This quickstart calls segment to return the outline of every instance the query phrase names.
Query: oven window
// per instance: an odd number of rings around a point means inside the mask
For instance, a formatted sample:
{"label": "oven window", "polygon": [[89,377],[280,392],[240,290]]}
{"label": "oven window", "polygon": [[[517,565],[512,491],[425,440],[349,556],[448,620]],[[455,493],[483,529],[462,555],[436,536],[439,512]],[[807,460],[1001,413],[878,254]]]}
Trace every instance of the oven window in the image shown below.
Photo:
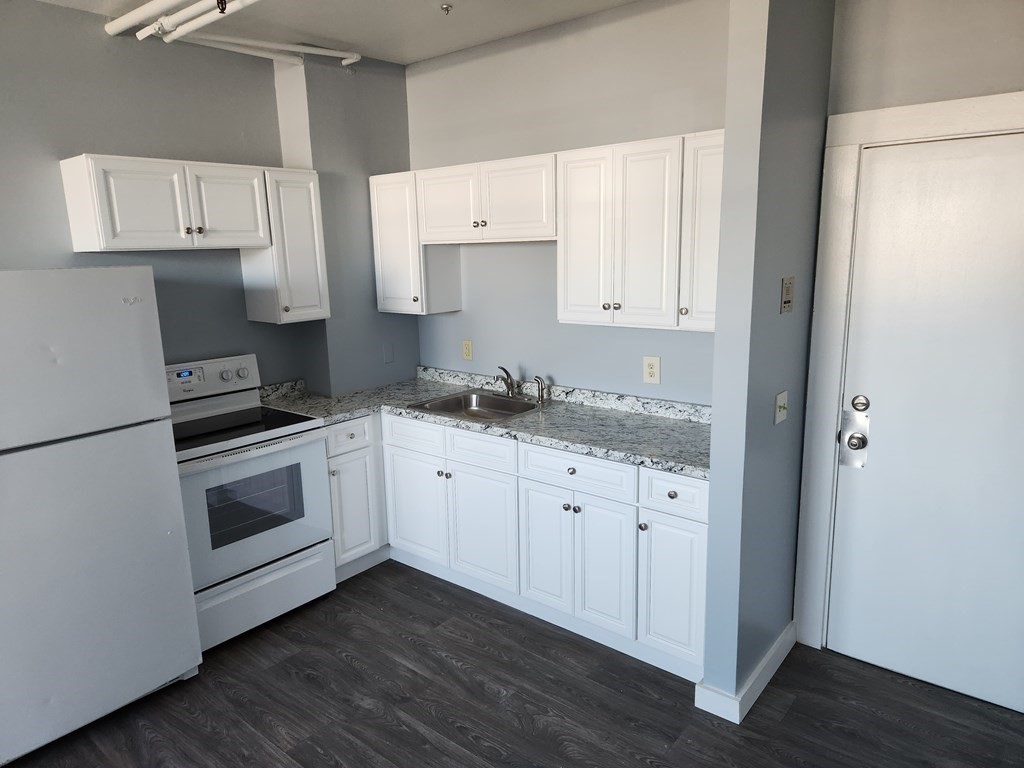
{"label": "oven window", "polygon": [[296,463],[207,489],[206,494],[212,550],[219,548],[302,518],[304,514],[300,464]]}

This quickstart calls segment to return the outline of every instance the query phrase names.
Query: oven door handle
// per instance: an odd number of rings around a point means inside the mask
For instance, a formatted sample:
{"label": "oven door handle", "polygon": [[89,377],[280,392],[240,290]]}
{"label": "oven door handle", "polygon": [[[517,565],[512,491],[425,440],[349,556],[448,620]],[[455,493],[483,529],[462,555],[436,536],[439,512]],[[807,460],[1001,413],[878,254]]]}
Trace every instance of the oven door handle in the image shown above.
{"label": "oven door handle", "polygon": [[[234,463],[241,458],[246,459],[259,457],[290,449],[313,442],[326,440],[326,429],[316,429],[306,432],[213,455],[183,462],[178,465],[178,472],[181,477],[217,468]],[[326,458],[326,441],[324,445]]]}

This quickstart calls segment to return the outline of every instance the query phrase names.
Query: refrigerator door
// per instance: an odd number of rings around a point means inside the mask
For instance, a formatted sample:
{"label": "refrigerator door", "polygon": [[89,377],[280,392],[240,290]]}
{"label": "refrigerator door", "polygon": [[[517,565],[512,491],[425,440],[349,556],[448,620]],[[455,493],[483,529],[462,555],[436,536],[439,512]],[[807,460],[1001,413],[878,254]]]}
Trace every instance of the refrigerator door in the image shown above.
{"label": "refrigerator door", "polygon": [[0,271],[0,363],[4,368],[4,396],[0,401],[0,451],[76,436],[165,417],[169,409],[152,271],[148,266],[18,271]]}
{"label": "refrigerator door", "polygon": [[0,764],[84,725],[192,670],[201,660],[196,613],[170,425],[166,420],[0,455],[0,639]]}

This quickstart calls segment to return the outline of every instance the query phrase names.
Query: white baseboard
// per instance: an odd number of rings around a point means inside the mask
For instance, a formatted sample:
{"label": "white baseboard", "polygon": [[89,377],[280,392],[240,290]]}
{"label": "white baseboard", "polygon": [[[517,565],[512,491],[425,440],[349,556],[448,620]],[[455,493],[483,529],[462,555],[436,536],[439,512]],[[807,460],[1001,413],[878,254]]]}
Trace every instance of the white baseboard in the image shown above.
{"label": "white baseboard", "polygon": [[739,724],[764,690],[795,644],[796,640],[796,623],[791,620],[736,695],[730,694],[705,685],[702,681],[695,686],[695,706],[731,722]]}

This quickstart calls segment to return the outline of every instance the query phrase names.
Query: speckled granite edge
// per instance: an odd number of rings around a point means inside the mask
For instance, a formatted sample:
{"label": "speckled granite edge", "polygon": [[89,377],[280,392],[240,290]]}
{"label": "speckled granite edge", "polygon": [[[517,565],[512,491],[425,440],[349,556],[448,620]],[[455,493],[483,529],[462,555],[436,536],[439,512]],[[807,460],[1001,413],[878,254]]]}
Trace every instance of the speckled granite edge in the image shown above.
{"label": "speckled granite edge", "polygon": [[[707,424],[711,424],[711,406],[648,398],[550,384],[549,390],[551,399],[563,401],[573,404],[613,409],[630,413],[653,415]],[[417,367],[417,379],[502,391],[504,386],[491,376],[421,366]],[[534,394],[532,381],[525,384],[526,394]]]}
{"label": "speckled granite edge", "polygon": [[261,400],[264,400],[287,395],[300,394],[305,391],[305,381],[302,379],[292,381],[262,386],[258,390]]}

